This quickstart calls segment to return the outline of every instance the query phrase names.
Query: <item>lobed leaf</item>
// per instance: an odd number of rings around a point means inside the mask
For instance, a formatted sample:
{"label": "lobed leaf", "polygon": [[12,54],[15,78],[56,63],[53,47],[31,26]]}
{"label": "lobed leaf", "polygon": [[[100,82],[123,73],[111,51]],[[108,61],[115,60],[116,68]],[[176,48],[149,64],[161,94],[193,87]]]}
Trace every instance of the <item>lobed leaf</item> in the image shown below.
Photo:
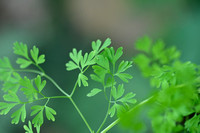
{"label": "lobed leaf", "polygon": [[3,97],[5,101],[12,102],[20,103],[20,101],[18,97],[15,92],[10,91],[9,90],[7,95],[6,93]]}
{"label": "lobed leaf", "polygon": [[26,57],[24,58],[29,59],[28,54],[28,50],[27,45],[22,43],[16,42],[14,44],[13,50],[14,48],[14,53],[21,56]]}
{"label": "lobed leaf", "polygon": [[124,73],[117,73],[116,76],[117,76],[122,80],[125,82],[128,82],[128,79],[132,79],[132,76],[130,74]]}
{"label": "lobed leaf", "polygon": [[41,76],[39,74],[36,79],[35,77],[35,83],[40,93],[42,91],[46,84],[46,80],[41,81]]}
{"label": "lobed leaf", "polygon": [[37,64],[41,64],[45,62],[45,55],[40,55],[39,57],[39,49],[35,46],[34,45],[32,50],[31,48],[30,54],[31,52],[31,56],[35,63]]}
{"label": "lobed leaf", "polygon": [[43,114],[44,106],[36,105],[34,106],[33,107],[32,105],[31,110],[34,110],[31,112],[31,116],[36,115],[32,121],[32,122],[34,125],[34,127],[37,127],[42,125],[43,123]]}
{"label": "lobed leaf", "polygon": [[80,73],[78,77],[78,84],[80,88],[82,83],[83,85],[84,86],[88,86],[88,82],[87,81],[88,79],[84,74]]}
{"label": "lobed leaf", "polygon": [[33,133],[32,126],[31,122],[29,120],[28,125],[29,126],[25,125],[23,127],[26,132],[24,133]]}
{"label": "lobed leaf", "polygon": [[13,117],[12,122],[12,124],[18,124],[20,119],[20,115],[21,117],[21,121],[24,122],[25,122],[26,114],[25,103],[21,108],[14,112],[11,116],[12,119]]}
{"label": "lobed leaf", "polygon": [[12,103],[0,102],[0,111],[1,109],[0,115],[6,115],[12,108],[18,104],[19,103]]}
{"label": "lobed leaf", "polygon": [[55,121],[55,119],[54,115],[56,115],[56,111],[53,109],[49,107],[45,106],[45,111],[47,119],[50,120]]}
{"label": "lobed leaf", "polygon": [[32,61],[26,59],[20,58],[18,58],[16,62],[16,63],[20,65],[20,68],[26,68],[32,64]]}
{"label": "lobed leaf", "polygon": [[35,98],[36,100],[38,98],[37,94],[37,90],[34,88],[32,83],[30,79],[28,79],[25,75],[24,79],[21,79],[20,81],[20,85],[24,87],[20,89],[22,90],[20,91],[23,91],[29,101],[31,101]]}
{"label": "lobed leaf", "polygon": [[129,103],[133,104],[136,103],[136,99],[133,99],[133,96],[134,98],[136,94],[134,94],[131,92],[125,95],[125,96],[118,100],[123,103]]}

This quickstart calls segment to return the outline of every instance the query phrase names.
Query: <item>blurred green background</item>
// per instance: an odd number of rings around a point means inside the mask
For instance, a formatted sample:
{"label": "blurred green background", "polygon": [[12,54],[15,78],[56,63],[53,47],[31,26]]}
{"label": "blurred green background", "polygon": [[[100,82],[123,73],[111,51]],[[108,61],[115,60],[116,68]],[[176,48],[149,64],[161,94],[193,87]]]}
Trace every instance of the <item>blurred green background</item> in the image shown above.
{"label": "blurred green background", "polygon": [[[124,59],[131,60],[137,53],[134,49],[134,42],[140,37],[147,35],[156,40],[162,38],[167,45],[176,45],[181,52],[183,61],[192,61],[196,63],[200,63],[199,55],[200,41],[200,0],[194,0],[127,0],[125,1],[119,0],[46,0],[0,0],[0,57],[6,56],[10,58],[14,66],[19,67],[15,64],[16,56],[12,53],[13,42],[17,41],[26,42],[30,49],[35,44],[40,50],[40,52],[46,54],[46,63],[42,66],[45,70],[47,74],[54,78],[61,87],[70,92],[76,80],[77,72],[67,72],[65,68],[65,64],[69,59],[69,52],[74,48],[81,49],[85,52],[91,51],[91,41],[98,39],[104,40],[109,36],[112,40],[112,45],[116,48],[120,46],[124,46]],[[68,100],[59,99],[61,100],[52,100],[49,104],[57,111],[56,122],[50,122],[46,120],[41,129],[42,133],[87,133],[88,131],[85,125],[72,105]],[[75,101],[88,121],[96,130],[105,116],[107,104],[105,99],[101,93],[96,97],[87,99],[86,95],[93,87],[100,86],[89,79],[89,87],[85,88],[78,88],[74,96]],[[127,91],[132,91],[136,93],[139,102],[149,96],[150,91],[148,80],[144,80],[135,66],[128,71],[135,77],[126,85]],[[24,132],[22,125],[11,125],[11,118],[7,116],[0,116],[0,133],[19,133]],[[61,95],[57,89],[49,83],[44,93],[49,96],[56,95]],[[127,133],[131,131],[120,126],[116,126],[108,132],[112,133]],[[107,124],[111,123],[114,119],[109,119]],[[148,129],[147,132],[150,133],[152,129]],[[2,90],[0,94],[2,102]]]}

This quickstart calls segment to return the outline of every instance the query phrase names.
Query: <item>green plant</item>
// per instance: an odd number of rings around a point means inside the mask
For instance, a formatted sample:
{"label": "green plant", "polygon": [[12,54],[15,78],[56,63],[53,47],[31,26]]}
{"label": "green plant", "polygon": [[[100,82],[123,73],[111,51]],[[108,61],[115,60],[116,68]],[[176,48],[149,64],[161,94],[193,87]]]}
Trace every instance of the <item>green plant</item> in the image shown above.
{"label": "green plant", "polygon": [[[20,69],[13,68],[8,58],[6,57],[0,60],[0,80],[3,81],[3,90],[5,94],[3,96],[4,102],[0,102],[0,115],[6,115],[11,109],[16,110],[11,116],[12,120],[12,124],[18,124],[20,120],[25,123],[26,116],[27,104],[31,104],[31,114],[29,115],[33,117],[32,122],[28,121],[28,126],[25,125],[24,128],[28,133],[32,133],[32,123],[39,133],[40,129],[44,121],[44,114],[48,120],[55,121],[56,111],[52,108],[47,105],[52,99],[63,98],[69,99],[81,117],[91,133],[95,132],[90,126],[81,112],[72,98],[74,94],[77,87],[88,86],[88,77],[84,74],[91,65],[95,73],[90,75],[93,80],[102,84],[102,88],[95,88],[90,91],[86,96],[90,97],[94,96],[99,93],[104,93],[105,97],[108,101],[108,110],[104,119],[102,123],[96,132],[100,132],[104,125],[108,116],[113,117],[117,113],[123,112],[129,108],[129,104],[133,104],[137,102],[134,98],[135,94],[131,93],[124,95],[124,85],[115,81],[116,77],[120,78],[122,81],[126,82],[133,77],[132,76],[124,72],[133,65],[131,61],[123,61],[116,67],[116,63],[123,53],[122,51],[122,47],[118,48],[115,53],[114,47],[107,48],[111,43],[111,39],[106,39],[103,45],[100,40],[95,41],[97,42],[92,42],[92,52],[82,55],[82,50],[78,51],[74,48],[69,55],[72,60],[65,64],[68,71],[79,69],[79,73],[76,82],[72,91],[70,94],[66,93],[51,77],[47,75],[40,65],[45,62],[45,55],[39,55],[39,49],[34,46],[30,51],[30,56],[28,50],[27,45],[18,42],[14,43],[14,53],[21,57],[17,59],[16,63],[20,65]],[[64,95],[61,96],[47,96],[42,92],[45,87],[46,83],[46,79],[53,83],[58,90]],[[22,78],[19,73],[33,73],[37,76],[31,80],[27,77]],[[46,100],[46,103],[43,105],[32,105],[35,101]],[[21,99],[18,95],[19,92],[23,92],[27,99]],[[39,70],[31,69],[27,69],[30,65],[34,65]]]}
{"label": "green plant", "polygon": [[[98,132],[105,133],[121,121],[124,126],[137,131],[143,129],[143,122],[140,122],[140,118],[137,118],[142,107],[149,107],[148,110],[154,132],[163,133],[180,132],[182,131],[196,133],[200,132],[199,123],[200,125],[200,102],[199,98],[200,76],[199,66],[189,62],[183,63],[179,60],[180,52],[177,51],[175,47],[165,48],[163,41],[157,41],[154,45],[148,37],[143,38],[138,40],[136,44],[136,49],[142,52],[133,59],[135,63],[140,69],[145,77],[149,77],[152,86],[156,91],[153,95],[134,106],[132,106],[136,103],[135,94],[131,92],[125,94],[123,82],[129,82],[127,81],[133,77],[124,71],[132,67],[132,61],[119,61],[119,58],[123,55],[122,46],[115,51],[113,47],[109,47],[111,43],[111,39],[106,39],[103,45],[100,40],[92,43],[92,51],[83,55],[81,49],[79,52],[74,48],[69,55],[71,59],[66,65],[66,69],[69,71],[77,69],[79,73],[73,89],[70,94],[66,93],[51,77],[47,75],[40,65],[45,62],[45,55],[39,55],[39,49],[34,46],[28,53],[27,45],[18,42],[14,43],[14,53],[20,56],[16,62],[20,65],[20,69],[13,68],[8,58],[6,57],[0,60],[0,79],[3,83],[2,91],[4,92],[3,98],[5,102],[0,102],[0,115],[7,115],[11,109],[16,110],[11,116],[12,120],[12,124],[18,124],[20,120],[25,123],[26,117],[27,104],[31,105],[31,116],[33,117],[32,121],[28,121],[28,126],[24,124],[24,128],[27,133],[33,133],[32,123],[38,133],[44,121],[44,115],[48,120],[55,121],[56,111],[47,104],[53,99],[60,99],[58,98],[68,99],[73,105],[91,133]],[[92,97],[100,93],[104,93],[105,98],[108,102],[107,112],[99,128],[95,131],[89,124],[77,106],[72,97],[78,87],[86,87],[89,85],[88,78],[85,73],[91,65],[94,73],[90,75],[91,79],[100,83],[103,87],[92,89],[87,95],[87,97]],[[47,96],[42,92],[46,84],[46,80],[52,82],[55,86],[63,95],[59,96]],[[108,117],[113,117],[115,114],[119,118],[102,130]],[[27,77],[21,77],[20,73],[31,73],[35,74],[35,78],[31,79]],[[42,105],[32,105],[37,101],[41,101],[43,100],[47,102]],[[26,69],[31,65],[35,66],[39,70],[31,69]],[[19,92],[23,92],[27,99],[19,96]]]}

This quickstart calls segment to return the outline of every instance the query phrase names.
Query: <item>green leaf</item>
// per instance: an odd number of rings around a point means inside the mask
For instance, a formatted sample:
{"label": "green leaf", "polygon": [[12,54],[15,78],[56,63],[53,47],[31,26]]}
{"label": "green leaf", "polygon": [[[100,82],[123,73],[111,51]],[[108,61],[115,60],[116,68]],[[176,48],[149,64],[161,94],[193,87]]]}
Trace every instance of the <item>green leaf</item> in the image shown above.
{"label": "green leaf", "polygon": [[96,95],[97,94],[103,90],[96,88],[95,88],[91,90],[91,92],[87,94],[87,97],[91,97]]}
{"label": "green leaf", "polygon": [[43,123],[43,114],[44,106],[36,105],[34,106],[33,107],[32,105],[31,110],[34,110],[31,112],[31,116],[35,115],[36,114],[37,114],[32,121],[32,122],[34,125],[34,127],[41,126]]}
{"label": "green leaf", "polygon": [[41,64],[45,62],[45,55],[40,55],[39,57],[39,49],[35,46],[34,45],[32,50],[31,48],[30,54],[31,52],[31,56],[36,64]]}
{"label": "green leaf", "polygon": [[29,59],[28,54],[28,49],[26,44],[15,42],[14,45],[13,50],[14,48],[14,53],[21,56],[26,57],[24,58]]}
{"label": "green leaf", "polygon": [[33,133],[32,126],[31,122],[29,120],[28,125],[29,126],[25,125],[23,127],[26,132],[24,133]]}
{"label": "green leaf", "polygon": [[132,79],[132,76],[130,74],[124,73],[117,73],[116,76],[117,76],[122,80],[125,82],[128,82],[128,79]]}
{"label": "green leaf", "polygon": [[108,47],[111,43],[111,39],[109,38],[107,38],[104,42],[102,46],[99,50],[99,52]]}
{"label": "green leaf", "polygon": [[17,95],[15,95],[17,94],[11,91],[8,91],[8,94],[5,94],[3,97],[5,101],[14,102],[19,103],[20,101]]}
{"label": "green leaf", "polygon": [[16,62],[18,64],[20,64],[20,68],[26,68],[33,63],[32,62],[32,61],[21,58],[18,58]]}
{"label": "green leaf", "polygon": [[9,58],[5,57],[2,59],[0,59],[0,69],[4,68],[5,69],[12,69],[12,65],[11,64]]}
{"label": "green leaf", "polygon": [[133,99],[133,96],[134,98],[136,94],[134,94],[131,92],[125,95],[125,96],[118,100],[123,103],[129,103],[133,104],[136,103],[136,99]]}
{"label": "green leaf", "polygon": [[82,70],[87,66],[95,64],[95,57],[94,59],[95,55],[94,51],[90,52],[89,56],[88,53],[85,53],[84,57],[82,58],[81,59],[81,66]]}
{"label": "green leaf", "polygon": [[1,109],[0,115],[6,115],[12,108],[18,104],[19,103],[12,103],[0,102],[0,111]]}
{"label": "green leaf", "polygon": [[75,62],[69,61],[70,62],[66,63],[66,70],[69,71],[79,68],[79,66],[74,63]]}
{"label": "green leaf", "polygon": [[8,80],[10,77],[12,73],[12,69],[13,69],[9,60],[7,57],[2,58],[4,59],[0,59],[0,80],[3,81],[8,81]]}
{"label": "green leaf", "polygon": [[82,51],[81,49],[78,53],[77,50],[74,48],[72,51],[72,53],[71,51],[69,55],[70,57],[74,62],[70,61],[67,63],[66,64],[66,68],[68,71],[73,70],[81,67],[79,66],[80,62],[81,61],[83,57],[82,55]]}
{"label": "green leaf", "polygon": [[109,66],[109,62],[106,56],[105,58],[103,55],[98,55],[96,58],[96,63],[107,70],[110,70]]}
{"label": "green leaf", "polygon": [[196,133],[200,132],[200,127],[199,129],[200,123],[199,125],[200,121],[200,115],[195,114],[193,117],[185,122],[185,127],[188,131],[192,133]]}
{"label": "green leaf", "polygon": [[122,52],[123,48],[124,47],[119,47],[121,48],[118,48],[115,54],[114,59],[115,63],[123,54],[123,50]]}
{"label": "green leaf", "polygon": [[116,103],[110,108],[109,113],[110,117],[113,117],[115,115],[117,104]]}
{"label": "green leaf", "polygon": [[78,84],[80,88],[81,86],[81,82],[83,85],[84,86],[88,86],[88,82],[87,81],[88,79],[84,74],[80,73],[78,77]]}
{"label": "green leaf", "polygon": [[130,61],[123,61],[119,64],[118,68],[117,73],[120,73],[125,71],[129,68],[132,67],[132,61],[128,62]]}
{"label": "green leaf", "polygon": [[109,71],[105,69],[100,66],[96,65],[92,66],[93,70],[96,75],[92,74],[90,76],[92,80],[102,83],[104,86],[104,80],[105,76],[108,72]]}
{"label": "green leaf", "polygon": [[116,84],[116,83],[113,78],[109,77],[108,78],[106,81],[106,85],[104,87],[108,88],[111,87],[111,86]]}
{"label": "green leaf", "polygon": [[47,119],[50,120],[55,121],[55,119],[54,115],[56,115],[56,111],[49,107],[45,106],[45,110]]}
{"label": "green leaf", "polygon": [[36,79],[35,77],[35,83],[40,93],[42,91],[46,84],[46,80],[41,81],[41,76],[39,74]]}
{"label": "green leaf", "polygon": [[147,53],[151,52],[150,51],[151,44],[152,42],[149,37],[146,36],[142,38],[137,41],[135,45],[137,46],[135,46],[137,50],[143,51]]}
{"label": "green leaf", "polygon": [[99,49],[101,45],[101,41],[99,40],[95,41],[97,42],[93,41],[92,44],[92,48],[96,55],[97,54],[99,53]]}
{"label": "green leaf", "polygon": [[37,90],[34,88],[32,83],[30,79],[28,79],[25,75],[24,79],[21,79],[20,81],[20,85],[24,87],[20,89],[22,90],[20,91],[23,91],[29,101],[31,101],[35,98],[36,99],[38,99]]}
{"label": "green leaf", "polygon": [[5,82],[4,82],[2,90],[5,92],[11,91],[15,93],[17,92],[20,86],[19,81],[21,78],[19,74],[15,72],[12,73],[13,76],[9,76],[11,77]]}
{"label": "green leaf", "polygon": [[111,93],[114,99],[116,100],[121,97],[124,93],[124,91],[123,84],[118,85],[118,86],[117,90],[115,87],[112,88]]}
{"label": "green leaf", "polygon": [[26,114],[25,103],[21,108],[14,112],[11,116],[12,119],[13,117],[12,122],[12,124],[18,124],[19,123],[20,115],[21,117],[21,121],[24,122],[25,122]]}

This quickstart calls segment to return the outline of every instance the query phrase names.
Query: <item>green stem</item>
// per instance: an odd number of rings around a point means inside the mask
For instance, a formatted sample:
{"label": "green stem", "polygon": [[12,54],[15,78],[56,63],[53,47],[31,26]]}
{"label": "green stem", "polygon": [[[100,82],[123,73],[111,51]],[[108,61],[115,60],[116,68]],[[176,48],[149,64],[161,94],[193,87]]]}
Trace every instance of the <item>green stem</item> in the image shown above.
{"label": "green stem", "polygon": [[77,80],[72,91],[70,95],[70,97],[72,97],[77,87],[78,83],[78,78]]}
{"label": "green stem", "polygon": [[70,97],[62,96],[54,96],[50,97],[47,97],[41,98],[34,100],[26,102],[22,102],[19,104],[24,104],[31,103],[37,101],[48,99],[57,99],[64,98],[68,98]]}
{"label": "green stem", "polygon": [[[157,93],[152,96],[144,100],[128,111],[127,113],[133,112],[134,111],[138,108],[153,100],[157,97]],[[110,130],[113,126],[117,125],[120,121],[120,118],[117,119],[103,130],[101,133],[105,133]]]}
{"label": "green stem", "polygon": [[114,126],[119,123],[120,119],[118,119],[116,120],[107,127],[102,131],[100,132],[102,133],[106,133],[108,131]]}
{"label": "green stem", "polygon": [[111,103],[110,102],[111,98],[111,94],[110,93],[110,98],[108,106],[108,111],[107,109],[106,115],[102,123],[97,131],[97,133],[99,133],[101,129],[105,123],[109,114],[110,107]]}
{"label": "green stem", "polygon": [[[65,98],[69,98],[72,103],[83,120],[91,133],[93,133],[93,132],[86,120],[77,106],[71,97],[73,94],[77,85],[76,84],[72,92],[72,95],[67,94],[53,79],[51,77],[44,73],[39,71],[34,70],[30,70],[24,69],[26,70],[15,70],[13,71],[24,72],[29,72],[39,74],[45,77],[54,84],[55,87],[65,95]],[[41,98],[40,100],[52,98],[53,97],[44,97],[46,98]],[[87,66],[86,70],[88,68]]]}
{"label": "green stem", "polygon": [[70,100],[79,114],[86,125],[91,133],[93,133],[93,131],[86,120],[81,112],[71,97],[69,97]]}
{"label": "green stem", "polygon": [[[111,92],[110,93],[110,97],[108,103],[109,101],[108,108],[108,109],[105,117],[102,123],[97,131],[97,133],[99,133],[101,129],[104,125],[106,121],[108,116],[109,116],[109,112],[112,98]],[[111,91],[112,89],[114,86],[114,79],[115,67],[115,63],[113,63],[113,70],[112,75],[112,79],[113,83],[112,81]]]}

